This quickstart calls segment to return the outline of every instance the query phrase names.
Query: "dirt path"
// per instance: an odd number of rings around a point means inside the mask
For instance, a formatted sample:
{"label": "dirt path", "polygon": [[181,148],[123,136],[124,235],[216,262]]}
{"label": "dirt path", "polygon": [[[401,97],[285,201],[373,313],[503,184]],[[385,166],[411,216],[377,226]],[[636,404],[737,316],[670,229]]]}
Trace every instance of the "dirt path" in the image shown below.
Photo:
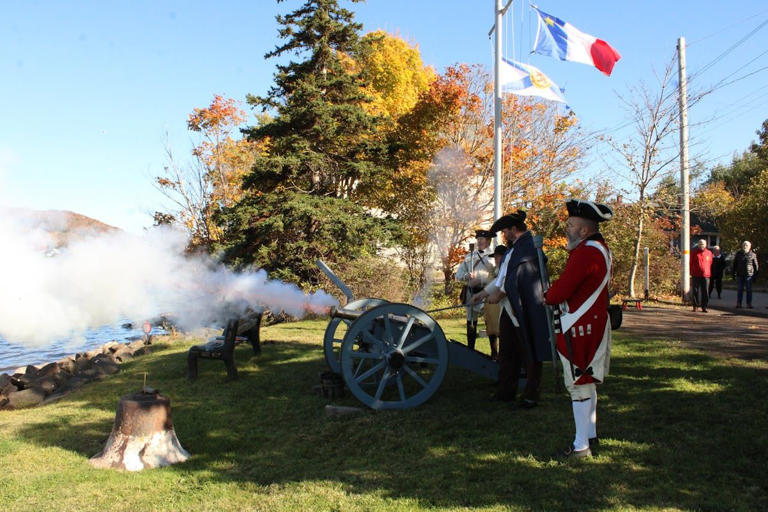
{"label": "dirt path", "polygon": [[634,335],[679,340],[687,346],[705,351],[720,357],[732,357],[749,360],[759,359],[768,362],[768,316],[749,316],[736,313],[732,311],[710,309],[708,313],[693,312],[689,309],[674,308],[646,307],[641,311],[630,309],[624,311],[624,320],[620,331]]}

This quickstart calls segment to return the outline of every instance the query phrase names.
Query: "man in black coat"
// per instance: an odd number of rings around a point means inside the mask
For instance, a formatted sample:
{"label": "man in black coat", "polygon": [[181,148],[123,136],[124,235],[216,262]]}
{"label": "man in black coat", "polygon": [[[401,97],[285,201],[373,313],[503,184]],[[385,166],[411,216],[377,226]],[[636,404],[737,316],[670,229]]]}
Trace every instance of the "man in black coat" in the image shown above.
{"label": "man in black coat", "polygon": [[[500,338],[499,365],[499,395],[513,398],[516,394],[522,363],[526,365],[527,379],[521,402],[517,405],[524,408],[536,407],[539,399],[542,377],[542,361],[551,359],[548,324],[537,254],[532,235],[525,224],[526,212],[518,211],[517,213],[504,216],[496,221],[490,231],[504,230],[505,236],[511,244],[504,280],[504,292],[510,303],[514,317],[506,326],[506,335],[502,332]],[[504,326],[500,326],[500,330],[505,331]]]}
{"label": "man in black coat", "polygon": [[713,290],[716,290],[718,295],[717,299],[721,299],[722,285],[722,279],[724,271],[726,267],[726,262],[725,257],[718,245],[712,246],[713,257],[710,281],[708,292],[710,298],[712,298],[712,294]]}
{"label": "man in black coat", "polygon": [[732,273],[737,282],[737,302],[736,307],[741,308],[744,291],[746,290],[746,300],[748,308],[752,308],[752,284],[754,279],[757,275],[759,269],[757,256],[751,249],[751,241],[743,241],[741,249],[735,255],[733,265]]}

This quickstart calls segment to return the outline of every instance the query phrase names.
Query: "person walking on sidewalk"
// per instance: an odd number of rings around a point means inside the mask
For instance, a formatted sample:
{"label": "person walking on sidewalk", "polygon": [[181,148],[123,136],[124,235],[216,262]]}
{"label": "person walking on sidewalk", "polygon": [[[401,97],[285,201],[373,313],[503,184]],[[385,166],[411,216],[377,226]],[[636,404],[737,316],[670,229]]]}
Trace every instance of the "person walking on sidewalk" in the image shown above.
{"label": "person walking on sidewalk", "polygon": [[744,292],[746,289],[746,298],[747,308],[752,308],[752,283],[757,274],[759,269],[757,256],[751,249],[751,241],[744,241],[742,244],[742,249],[737,252],[734,258],[732,273],[737,282],[737,302],[736,307],[741,309]]}
{"label": "person walking on sidewalk", "polygon": [[717,291],[717,298],[721,300],[722,284],[722,279],[724,271],[726,267],[726,262],[725,257],[718,245],[712,247],[713,256],[711,274],[708,292],[709,297],[712,298],[713,289]]}
{"label": "person walking on sidewalk", "polygon": [[713,259],[713,253],[707,249],[707,241],[701,238],[697,243],[697,247],[691,251],[690,260],[690,271],[692,279],[692,300],[694,313],[699,306],[702,312],[707,312],[707,308],[709,296],[709,282]]}

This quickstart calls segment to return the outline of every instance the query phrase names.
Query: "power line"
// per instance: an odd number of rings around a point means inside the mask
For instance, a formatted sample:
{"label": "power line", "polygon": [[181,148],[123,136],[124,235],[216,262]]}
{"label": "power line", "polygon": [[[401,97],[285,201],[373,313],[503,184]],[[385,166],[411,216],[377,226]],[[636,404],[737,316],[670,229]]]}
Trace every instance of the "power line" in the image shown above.
{"label": "power line", "polygon": [[737,25],[740,25],[745,22],[751,20],[768,12],[768,10],[764,10],[753,14],[734,22],[722,28],[716,32],[710,34],[702,37],[694,41],[688,42],[686,46],[689,47],[697,44],[705,40],[720,34],[731,29],[732,28]]}
{"label": "power line", "polygon": [[700,69],[689,78],[689,82],[690,82],[697,78],[721,60],[727,55],[738,47],[760,30],[768,24],[768,19],[766,19],[742,38]]}
{"label": "power line", "polygon": [[768,65],[751,72],[729,81],[722,84],[716,87],[713,87],[707,94],[719,89],[727,86],[747,78],[760,72],[768,69]]}

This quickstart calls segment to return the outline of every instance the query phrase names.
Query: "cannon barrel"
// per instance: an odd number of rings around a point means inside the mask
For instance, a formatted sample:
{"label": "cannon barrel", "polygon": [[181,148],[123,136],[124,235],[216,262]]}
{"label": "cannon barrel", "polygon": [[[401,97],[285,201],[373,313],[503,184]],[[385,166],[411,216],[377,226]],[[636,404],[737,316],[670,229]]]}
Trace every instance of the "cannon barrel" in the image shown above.
{"label": "cannon barrel", "polygon": [[316,262],[316,264],[326,275],[342,292],[347,297],[347,301],[351,302],[355,300],[352,292],[346,285],[322,260],[318,259]]}
{"label": "cannon barrel", "polygon": [[355,320],[359,318],[365,311],[354,310],[332,307],[330,311],[330,316],[333,318],[337,318],[349,320]]}

